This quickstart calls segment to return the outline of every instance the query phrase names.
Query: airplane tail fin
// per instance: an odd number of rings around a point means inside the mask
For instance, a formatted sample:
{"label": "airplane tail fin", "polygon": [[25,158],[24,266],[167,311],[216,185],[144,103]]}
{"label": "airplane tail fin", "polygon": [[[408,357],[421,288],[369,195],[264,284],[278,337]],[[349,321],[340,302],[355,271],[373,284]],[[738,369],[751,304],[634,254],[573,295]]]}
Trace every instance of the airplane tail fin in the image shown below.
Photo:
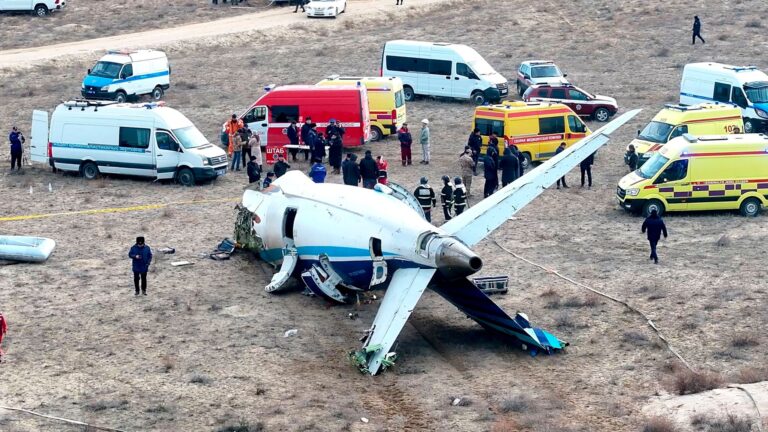
{"label": "airplane tail fin", "polygon": [[512,337],[519,341],[523,349],[529,349],[533,355],[539,352],[552,353],[562,350],[567,344],[545,330],[531,326],[526,315],[518,312],[513,319],[505,312],[473,283],[465,278],[451,280],[443,279],[436,281],[429,287],[481,325],[488,330]]}

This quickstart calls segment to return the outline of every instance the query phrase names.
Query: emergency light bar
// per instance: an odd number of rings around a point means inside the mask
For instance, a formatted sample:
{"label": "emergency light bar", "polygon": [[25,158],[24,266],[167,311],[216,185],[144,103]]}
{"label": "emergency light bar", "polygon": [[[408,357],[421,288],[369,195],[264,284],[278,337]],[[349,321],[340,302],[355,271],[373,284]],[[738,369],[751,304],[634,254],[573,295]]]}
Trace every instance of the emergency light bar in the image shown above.
{"label": "emergency light bar", "polygon": [[266,92],[268,92],[272,90],[276,87],[276,84],[270,84],[266,86],[265,85],[264,90]]}

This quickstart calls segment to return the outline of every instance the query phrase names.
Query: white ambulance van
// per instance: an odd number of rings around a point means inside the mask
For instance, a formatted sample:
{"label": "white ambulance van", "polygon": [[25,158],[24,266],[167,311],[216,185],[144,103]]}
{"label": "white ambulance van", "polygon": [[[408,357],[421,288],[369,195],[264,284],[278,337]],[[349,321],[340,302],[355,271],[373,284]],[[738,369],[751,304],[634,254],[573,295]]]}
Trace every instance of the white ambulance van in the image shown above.
{"label": "white ambulance van", "polygon": [[383,51],[380,75],[384,77],[398,77],[403,81],[405,99],[410,102],[418,95],[446,97],[462,99],[469,99],[477,105],[481,105],[487,102],[496,103],[509,96],[507,79],[493,69],[491,65],[471,47],[459,44],[426,42],[403,40],[386,41]]}
{"label": "white ambulance van", "polygon": [[90,99],[99,99],[114,100],[120,103],[126,102],[131,97],[150,94],[154,100],[161,100],[165,92],[170,86],[170,66],[166,54],[160,51],[152,50],[116,50],[107,52],[88,72],[81,85],[81,93],[83,97]]}
{"label": "white ambulance van", "polygon": [[715,102],[732,104],[741,108],[745,133],[753,133],[764,132],[768,130],[768,75],[753,66],[736,66],[710,62],[706,63],[693,63],[685,65],[681,82],[680,97],[680,104],[691,105],[706,102]]}
{"label": "white ambulance van", "polygon": [[214,179],[225,174],[227,166],[227,156],[221,148],[210,143],[200,131],[181,113],[160,103],[131,104],[119,104],[112,102],[73,101],[60,104],[53,112],[49,129],[48,124],[48,112],[35,110],[33,116],[30,151],[32,161],[46,163],[58,170],[79,172],[84,178],[95,179],[101,174],[115,174],[148,177],[158,179],[174,179],[182,185],[191,186],[200,181]]}

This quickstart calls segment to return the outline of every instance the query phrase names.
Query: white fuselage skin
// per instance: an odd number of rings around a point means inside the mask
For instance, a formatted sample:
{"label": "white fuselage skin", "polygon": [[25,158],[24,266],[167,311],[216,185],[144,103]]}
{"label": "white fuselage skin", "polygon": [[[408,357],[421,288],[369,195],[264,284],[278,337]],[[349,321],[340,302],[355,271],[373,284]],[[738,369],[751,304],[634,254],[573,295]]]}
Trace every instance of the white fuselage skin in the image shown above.
{"label": "white fuselage skin", "polygon": [[[245,191],[243,205],[254,214],[254,230],[265,244],[260,256],[266,261],[276,265],[282,262],[284,248],[292,242],[298,253],[299,261],[297,270],[305,269],[317,262],[321,254],[327,255],[335,270],[351,284],[360,289],[368,289],[372,274],[372,262],[376,253],[375,238],[381,241],[380,251],[389,268],[390,273],[399,268],[444,268],[447,249],[473,260],[474,271],[479,270],[480,260],[466,246],[429,223],[406,204],[391,195],[367,189],[337,184],[315,184],[301,172],[290,171],[263,191]],[[286,214],[290,208],[297,209],[292,233],[285,233]]]}

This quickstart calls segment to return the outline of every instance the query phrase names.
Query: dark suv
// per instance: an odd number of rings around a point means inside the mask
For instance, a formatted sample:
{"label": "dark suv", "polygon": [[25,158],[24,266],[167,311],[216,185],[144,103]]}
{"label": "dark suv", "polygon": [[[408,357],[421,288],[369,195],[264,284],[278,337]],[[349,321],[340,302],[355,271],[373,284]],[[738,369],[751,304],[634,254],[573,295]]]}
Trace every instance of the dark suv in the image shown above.
{"label": "dark suv", "polygon": [[607,122],[618,110],[618,106],[616,100],[610,97],[598,95],[593,95],[579,88],[569,84],[556,85],[542,84],[537,84],[529,87],[523,95],[523,100],[527,102],[540,102],[561,103],[567,105],[576,113],[581,116],[589,117],[601,122]]}

